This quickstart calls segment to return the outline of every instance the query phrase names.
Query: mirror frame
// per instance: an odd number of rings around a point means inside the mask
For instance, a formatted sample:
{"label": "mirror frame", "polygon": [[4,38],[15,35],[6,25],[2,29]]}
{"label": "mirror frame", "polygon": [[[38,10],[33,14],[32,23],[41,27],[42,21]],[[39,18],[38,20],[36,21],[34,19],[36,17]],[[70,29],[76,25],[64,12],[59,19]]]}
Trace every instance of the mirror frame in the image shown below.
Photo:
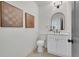
{"label": "mirror frame", "polygon": [[52,19],[56,14],[60,14],[63,15],[63,30],[61,31],[65,30],[65,15],[61,12],[57,12],[53,14],[51,18],[51,22],[50,31],[52,30],[52,20],[54,19]]}

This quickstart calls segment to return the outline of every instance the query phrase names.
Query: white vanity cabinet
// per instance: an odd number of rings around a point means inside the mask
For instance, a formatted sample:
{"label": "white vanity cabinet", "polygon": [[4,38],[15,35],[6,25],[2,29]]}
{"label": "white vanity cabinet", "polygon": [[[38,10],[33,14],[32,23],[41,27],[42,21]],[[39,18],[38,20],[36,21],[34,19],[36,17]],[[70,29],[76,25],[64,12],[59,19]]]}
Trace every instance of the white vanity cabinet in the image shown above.
{"label": "white vanity cabinet", "polygon": [[68,41],[69,37],[68,35],[48,35],[47,40],[47,47],[48,53],[49,53],[59,56],[70,56],[69,53],[69,46],[67,45],[69,45]]}
{"label": "white vanity cabinet", "polygon": [[56,54],[56,41],[54,37],[55,36],[48,35],[47,42],[47,46],[48,52],[52,54],[52,53],[55,54]]}
{"label": "white vanity cabinet", "polygon": [[56,41],[56,47],[57,55],[62,56],[67,56],[68,54],[68,46],[67,48],[68,44],[68,36],[60,36],[58,37],[59,38],[55,37]]}

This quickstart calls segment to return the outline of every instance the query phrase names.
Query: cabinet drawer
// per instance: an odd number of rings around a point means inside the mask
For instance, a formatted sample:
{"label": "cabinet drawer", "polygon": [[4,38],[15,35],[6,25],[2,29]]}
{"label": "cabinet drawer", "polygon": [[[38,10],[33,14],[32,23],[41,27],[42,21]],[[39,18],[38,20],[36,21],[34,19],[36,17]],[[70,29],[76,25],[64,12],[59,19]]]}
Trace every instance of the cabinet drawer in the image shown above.
{"label": "cabinet drawer", "polygon": [[48,35],[47,39],[68,39],[69,37],[70,36],[60,35]]}
{"label": "cabinet drawer", "polygon": [[49,35],[48,34],[47,39],[54,39],[56,37],[53,35]]}
{"label": "cabinet drawer", "polygon": [[53,36],[57,39],[62,39],[60,40],[64,39],[68,39],[70,37],[68,36]]}

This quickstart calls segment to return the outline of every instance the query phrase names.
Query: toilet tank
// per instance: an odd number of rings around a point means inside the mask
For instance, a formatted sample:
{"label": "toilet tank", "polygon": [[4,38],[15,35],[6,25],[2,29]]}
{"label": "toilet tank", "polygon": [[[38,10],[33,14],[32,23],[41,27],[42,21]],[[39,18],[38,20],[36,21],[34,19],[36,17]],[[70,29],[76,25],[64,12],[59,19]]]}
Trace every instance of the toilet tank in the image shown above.
{"label": "toilet tank", "polygon": [[42,40],[46,40],[46,35],[44,34],[40,34],[40,39]]}

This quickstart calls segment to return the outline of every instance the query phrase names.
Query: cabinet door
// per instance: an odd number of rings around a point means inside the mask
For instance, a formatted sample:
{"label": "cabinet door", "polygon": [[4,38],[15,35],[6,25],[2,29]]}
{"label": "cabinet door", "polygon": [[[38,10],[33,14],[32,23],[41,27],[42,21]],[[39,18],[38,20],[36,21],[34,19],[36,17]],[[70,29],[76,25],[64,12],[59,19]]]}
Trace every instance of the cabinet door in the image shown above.
{"label": "cabinet door", "polygon": [[61,35],[57,40],[56,38],[57,45],[56,49],[58,56],[68,56],[68,44],[67,40],[69,40],[65,37],[61,37]]}
{"label": "cabinet door", "polygon": [[48,53],[55,54],[56,54],[56,41],[53,35],[48,35],[47,43],[47,47]]}

